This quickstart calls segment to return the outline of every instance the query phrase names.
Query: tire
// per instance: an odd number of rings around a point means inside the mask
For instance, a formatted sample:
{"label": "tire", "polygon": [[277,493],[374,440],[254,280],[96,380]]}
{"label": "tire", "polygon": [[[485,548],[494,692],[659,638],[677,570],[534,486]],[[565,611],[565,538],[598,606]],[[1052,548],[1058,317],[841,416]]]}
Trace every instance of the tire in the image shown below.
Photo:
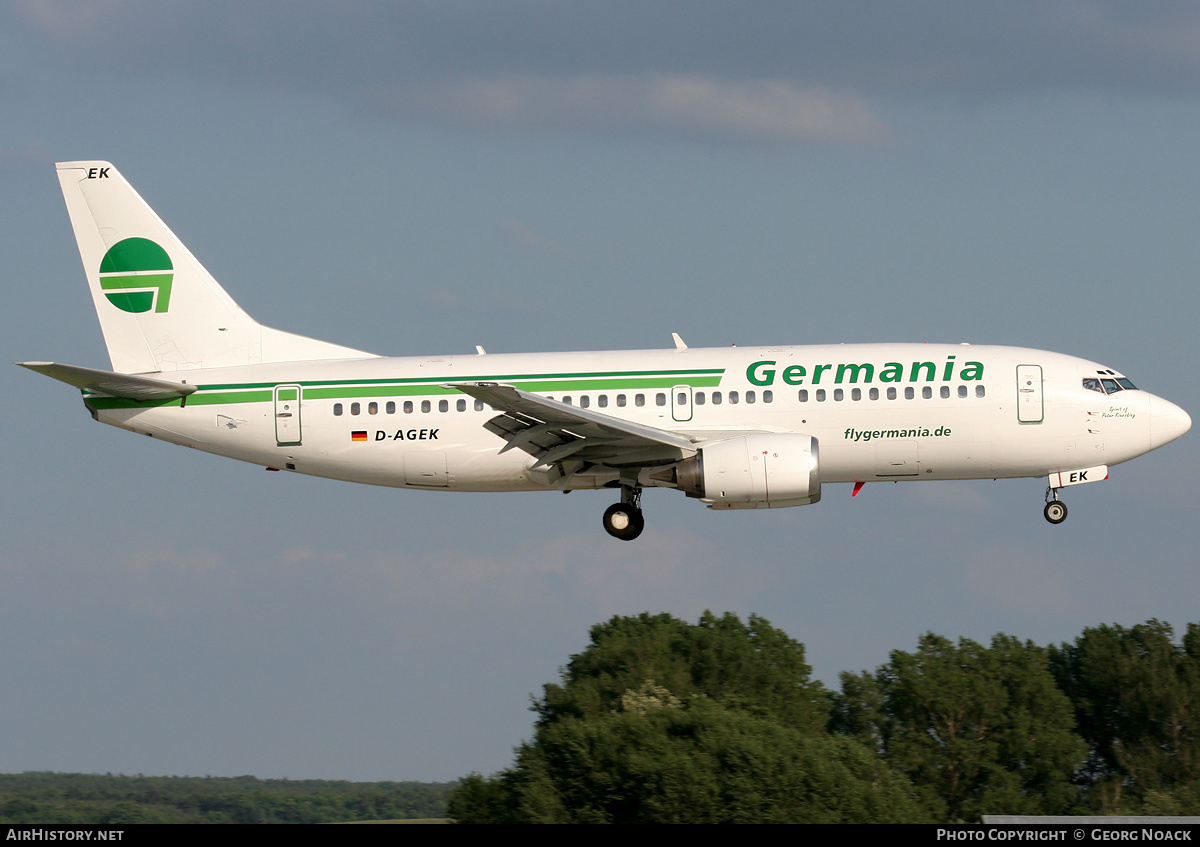
{"label": "tire", "polygon": [[634,540],[640,535],[644,528],[644,518],[641,510],[623,502],[610,506],[605,512],[603,518],[603,525],[606,532],[615,538],[626,541]]}
{"label": "tire", "polygon": [[1044,511],[1045,519],[1050,523],[1056,525],[1061,523],[1067,518],[1067,508],[1065,504],[1059,501],[1052,501],[1046,504]]}

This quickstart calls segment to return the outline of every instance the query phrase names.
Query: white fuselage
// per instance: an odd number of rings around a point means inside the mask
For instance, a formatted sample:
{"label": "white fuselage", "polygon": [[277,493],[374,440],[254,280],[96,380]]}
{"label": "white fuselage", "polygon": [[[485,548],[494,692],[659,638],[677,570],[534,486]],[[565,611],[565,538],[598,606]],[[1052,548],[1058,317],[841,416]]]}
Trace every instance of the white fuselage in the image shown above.
{"label": "white fuselage", "polygon": [[697,445],[746,432],[805,433],[820,442],[820,482],[1029,477],[1127,461],[1181,435],[1191,424],[1185,412],[1165,400],[1135,388],[1111,394],[1085,388],[1084,380],[1115,373],[1102,365],[1057,353],[1010,347],[920,344],[839,345],[354,359],[253,365],[188,372],[186,381],[199,389],[182,401],[140,402],[95,396],[85,398],[99,420],[179,444],[265,466],[355,482],[431,490],[508,491],[601,487],[618,479],[612,469],[582,468],[554,478],[535,467],[536,459],[519,448],[501,452],[504,440],[483,427],[498,412],[448,385],[458,383],[498,382],[612,417],[688,436]]}

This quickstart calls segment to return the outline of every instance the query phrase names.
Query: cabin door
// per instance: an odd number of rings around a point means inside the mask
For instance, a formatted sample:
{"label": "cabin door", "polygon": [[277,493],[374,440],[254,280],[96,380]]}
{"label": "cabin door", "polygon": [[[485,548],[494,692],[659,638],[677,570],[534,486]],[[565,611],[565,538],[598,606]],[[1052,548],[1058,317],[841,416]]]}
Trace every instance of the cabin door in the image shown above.
{"label": "cabin door", "polygon": [[276,440],[278,445],[295,445],[301,443],[301,386],[293,384],[276,386],[274,390],[274,408]]}
{"label": "cabin door", "polygon": [[1034,424],[1044,422],[1043,386],[1042,367],[1037,365],[1017,365],[1017,414],[1019,423]]}
{"label": "cabin door", "polygon": [[677,385],[672,388],[671,400],[672,416],[673,420],[680,422],[691,421],[693,414],[693,394],[691,385]]}

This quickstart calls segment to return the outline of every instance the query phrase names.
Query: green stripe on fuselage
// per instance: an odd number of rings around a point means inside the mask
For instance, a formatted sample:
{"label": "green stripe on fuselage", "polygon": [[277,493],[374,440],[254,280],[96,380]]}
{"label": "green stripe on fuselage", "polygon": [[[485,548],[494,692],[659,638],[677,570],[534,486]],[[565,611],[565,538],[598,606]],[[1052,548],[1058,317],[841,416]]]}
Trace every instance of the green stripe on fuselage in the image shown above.
{"label": "green stripe on fuselage", "polygon": [[[575,380],[587,380],[606,377],[629,379],[659,377],[715,377],[718,381],[725,371],[724,367],[712,369],[644,371],[590,372],[555,374],[517,374],[472,376],[456,378],[447,375],[421,378],[386,378],[359,380],[304,380],[285,382],[270,382],[200,385],[199,390],[236,389],[271,387],[281,384],[300,384],[306,387],[328,386],[365,385],[441,384],[449,382],[499,382],[503,383],[570,379]],[[670,384],[690,384],[690,380],[676,380]]]}
{"label": "green stripe on fuselage", "polygon": [[[446,377],[344,381],[329,380],[297,382],[303,386],[303,399],[343,399],[365,397],[443,396],[461,394],[455,389],[441,387],[448,382],[500,382],[516,384],[524,390],[545,393],[609,390],[635,391],[639,389],[667,388],[683,384],[698,388],[719,386],[724,369],[705,370],[490,376],[451,379]],[[269,402],[273,399],[272,390],[278,383],[245,383],[221,385],[200,385],[196,393],[187,396],[186,405],[210,405]],[[182,405],[180,399],[141,401],[84,394],[88,404],[94,409],[152,408]]]}

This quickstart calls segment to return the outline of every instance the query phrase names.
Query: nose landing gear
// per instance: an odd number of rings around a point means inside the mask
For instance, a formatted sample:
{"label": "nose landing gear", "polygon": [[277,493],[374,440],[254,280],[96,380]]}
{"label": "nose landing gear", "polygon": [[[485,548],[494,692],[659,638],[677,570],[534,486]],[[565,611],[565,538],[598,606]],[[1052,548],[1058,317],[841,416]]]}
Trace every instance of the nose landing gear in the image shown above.
{"label": "nose landing gear", "polygon": [[628,541],[636,539],[644,529],[644,519],[640,504],[642,489],[635,486],[621,485],[621,502],[608,507],[603,516],[603,528],[612,536],[621,540]]}
{"label": "nose landing gear", "polygon": [[1046,495],[1047,501],[1044,510],[1044,517],[1050,523],[1056,525],[1061,523],[1066,519],[1068,511],[1066,505],[1058,500],[1058,489],[1054,488],[1048,488]]}

